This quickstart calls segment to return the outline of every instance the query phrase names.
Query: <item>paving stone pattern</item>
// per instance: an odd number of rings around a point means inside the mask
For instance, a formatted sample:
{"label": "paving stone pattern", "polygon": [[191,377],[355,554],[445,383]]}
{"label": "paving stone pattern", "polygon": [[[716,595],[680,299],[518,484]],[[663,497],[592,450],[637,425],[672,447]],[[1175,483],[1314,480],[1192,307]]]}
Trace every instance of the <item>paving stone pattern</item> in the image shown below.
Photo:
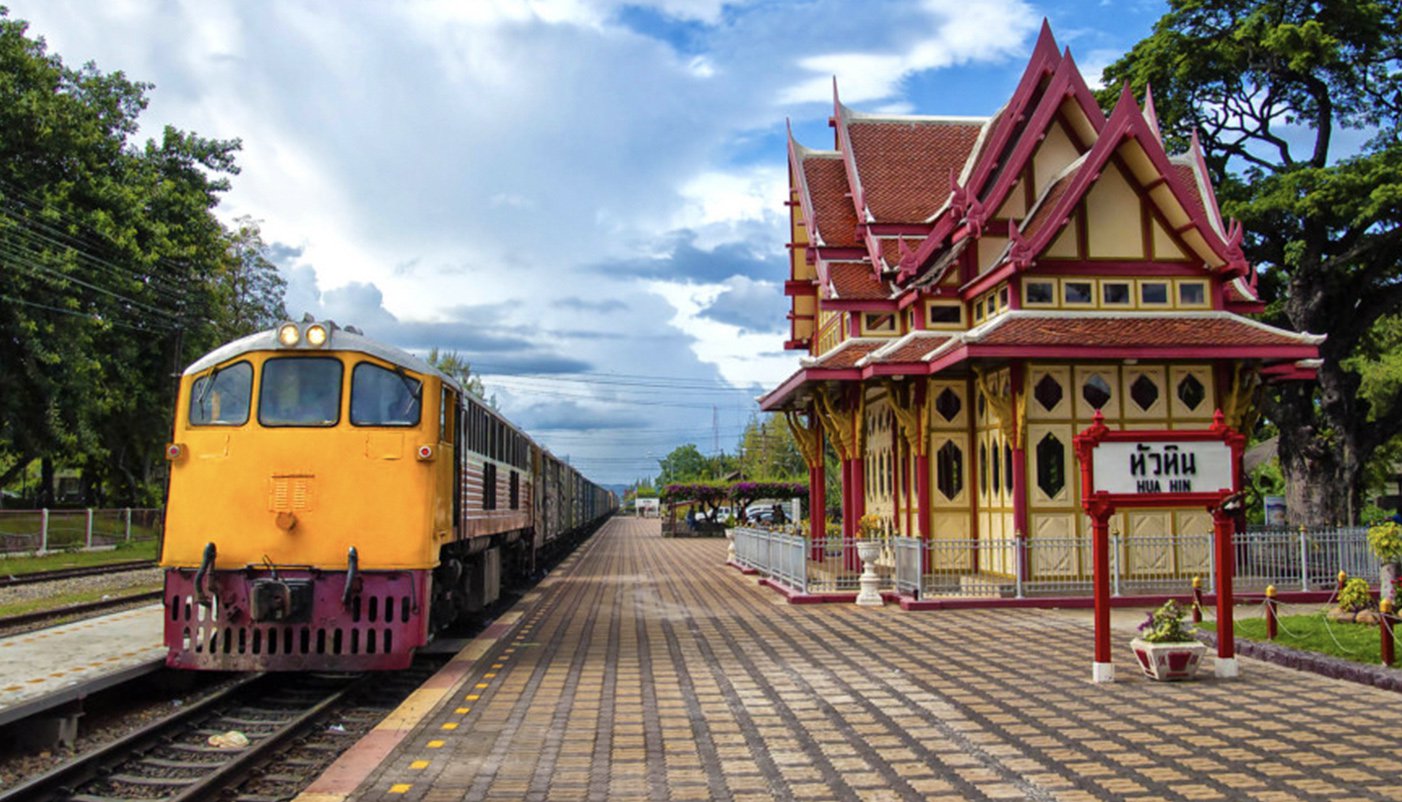
{"label": "paving stone pattern", "polygon": [[1398,695],[1247,660],[1236,680],[1215,680],[1208,657],[1203,680],[1184,684],[1154,683],[1132,672],[1126,632],[1116,635],[1119,682],[1097,686],[1089,682],[1093,631],[1082,622],[1034,611],[902,611],[840,605],[794,606],[724,564],[724,541],[660,539],[656,521],[618,518],[608,524],[526,613],[518,630],[495,646],[455,693],[362,786],[355,798],[382,800],[619,800],[915,800],[919,799],[1178,800],[1402,799],[1402,761],[1396,756]]}

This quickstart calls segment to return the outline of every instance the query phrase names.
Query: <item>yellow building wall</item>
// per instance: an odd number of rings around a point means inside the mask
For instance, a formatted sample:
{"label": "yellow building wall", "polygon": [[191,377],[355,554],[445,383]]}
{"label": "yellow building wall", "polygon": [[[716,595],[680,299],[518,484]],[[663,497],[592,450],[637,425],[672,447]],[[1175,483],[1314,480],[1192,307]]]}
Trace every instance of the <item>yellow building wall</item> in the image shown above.
{"label": "yellow building wall", "polygon": [[1048,129],[1046,137],[1039,146],[1032,158],[1033,188],[1034,197],[1039,196],[1065,168],[1082,155],[1059,122],[1054,122]]}
{"label": "yellow building wall", "polygon": [[1089,258],[1141,259],[1145,257],[1141,204],[1139,196],[1118,167],[1111,162],[1104,170],[1084,201],[1087,218],[1087,249]]}

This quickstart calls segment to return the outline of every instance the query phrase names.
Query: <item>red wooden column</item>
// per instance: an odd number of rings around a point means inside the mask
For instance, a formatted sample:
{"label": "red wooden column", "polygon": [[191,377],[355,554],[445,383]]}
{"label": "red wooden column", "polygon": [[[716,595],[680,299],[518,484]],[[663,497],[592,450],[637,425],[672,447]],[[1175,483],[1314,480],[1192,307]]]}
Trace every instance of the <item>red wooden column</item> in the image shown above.
{"label": "red wooden column", "polygon": [[824,543],[826,539],[825,456],[824,432],[820,426],[816,427],[814,439],[816,455],[815,464],[809,467],[810,559],[820,561],[823,555]]}
{"label": "red wooden column", "polygon": [[1108,520],[1114,513],[1114,506],[1097,499],[1086,509],[1092,519],[1094,606],[1094,656],[1092,681],[1097,683],[1114,682],[1114,673],[1110,641],[1110,572],[1109,561]]}
{"label": "red wooden column", "polygon": [[1022,363],[1014,362],[1010,369],[1010,410],[1014,417],[1013,426],[1015,445],[1012,449],[1013,465],[1013,493],[1014,525],[1016,540],[1018,569],[1024,583],[1028,577],[1028,564],[1027,541],[1029,530],[1028,499],[1030,490],[1028,486],[1026,464],[1026,430],[1019,411],[1019,401],[1024,391],[1024,372]]}
{"label": "red wooden column", "polygon": [[844,566],[850,570],[861,570],[862,566],[853,541],[859,529],[859,521],[865,513],[865,492],[864,457],[854,457],[849,462],[851,475],[850,488],[852,534],[844,551]]}
{"label": "red wooden column", "polygon": [[1213,515],[1216,577],[1214,585],[1217,603],[1217,631],[1218,653],[1215,672],[1218,677],[1228,678],[1238,676],[1239,669],[1234,650],[1233,591],[1233,577],[1235,572],[1233,536],[1234,532],[1233,514],[1220,505],[1211,509]]}

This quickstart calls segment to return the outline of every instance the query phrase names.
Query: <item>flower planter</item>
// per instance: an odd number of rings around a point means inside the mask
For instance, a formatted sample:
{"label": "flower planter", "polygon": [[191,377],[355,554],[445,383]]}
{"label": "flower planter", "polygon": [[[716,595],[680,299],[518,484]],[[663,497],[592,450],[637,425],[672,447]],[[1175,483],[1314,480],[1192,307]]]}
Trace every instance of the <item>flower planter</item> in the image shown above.
{"label": "flower planter", "polygon": [[1206,648],[1205,644],[1196,641],[1155,643],[1136,638],[1130,644],[1138,664],[1146,676],[1160,681],[1188,680],[1194,677]]}

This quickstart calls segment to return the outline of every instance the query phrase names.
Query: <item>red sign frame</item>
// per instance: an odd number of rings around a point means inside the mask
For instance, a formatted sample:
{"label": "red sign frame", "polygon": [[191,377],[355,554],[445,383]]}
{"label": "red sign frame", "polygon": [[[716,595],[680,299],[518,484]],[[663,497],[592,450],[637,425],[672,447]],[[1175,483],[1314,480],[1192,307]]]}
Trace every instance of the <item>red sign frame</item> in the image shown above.
{"label": "red sign frame", "polygon": [[[1234,631],[1232,615],[1232,577],[1234,573],[1233,518],[1226,508],[1230,500],[1239,494],[1241,462],[1247,437],[1227,426],[1222,411],[1216,410],[1211,427],[1205,430],[1142,430],[1112,431],[1105,425],[1103,415],[1097,410],[1090,427],[1072,439],[1080,463],[1082,484],[1082,507],[1092,520],[1095,650],[1092,679],[1097,682],[1113,681],[1114,674],[1109,637],[1109,616],[1110,608],[1108,520],[1120,507],[1153,508],[1206,508],[1213,516],[1218,634],[1217,676],[1222,677],[1236,676],[1237,668],[1234,652]],[[1095,449],[1105,442],[1193,442],[1223,442],[1230,450],[1232,487],[1205,492],[1133,493],[1112,493],[1095,490],[1093,460]]]}

